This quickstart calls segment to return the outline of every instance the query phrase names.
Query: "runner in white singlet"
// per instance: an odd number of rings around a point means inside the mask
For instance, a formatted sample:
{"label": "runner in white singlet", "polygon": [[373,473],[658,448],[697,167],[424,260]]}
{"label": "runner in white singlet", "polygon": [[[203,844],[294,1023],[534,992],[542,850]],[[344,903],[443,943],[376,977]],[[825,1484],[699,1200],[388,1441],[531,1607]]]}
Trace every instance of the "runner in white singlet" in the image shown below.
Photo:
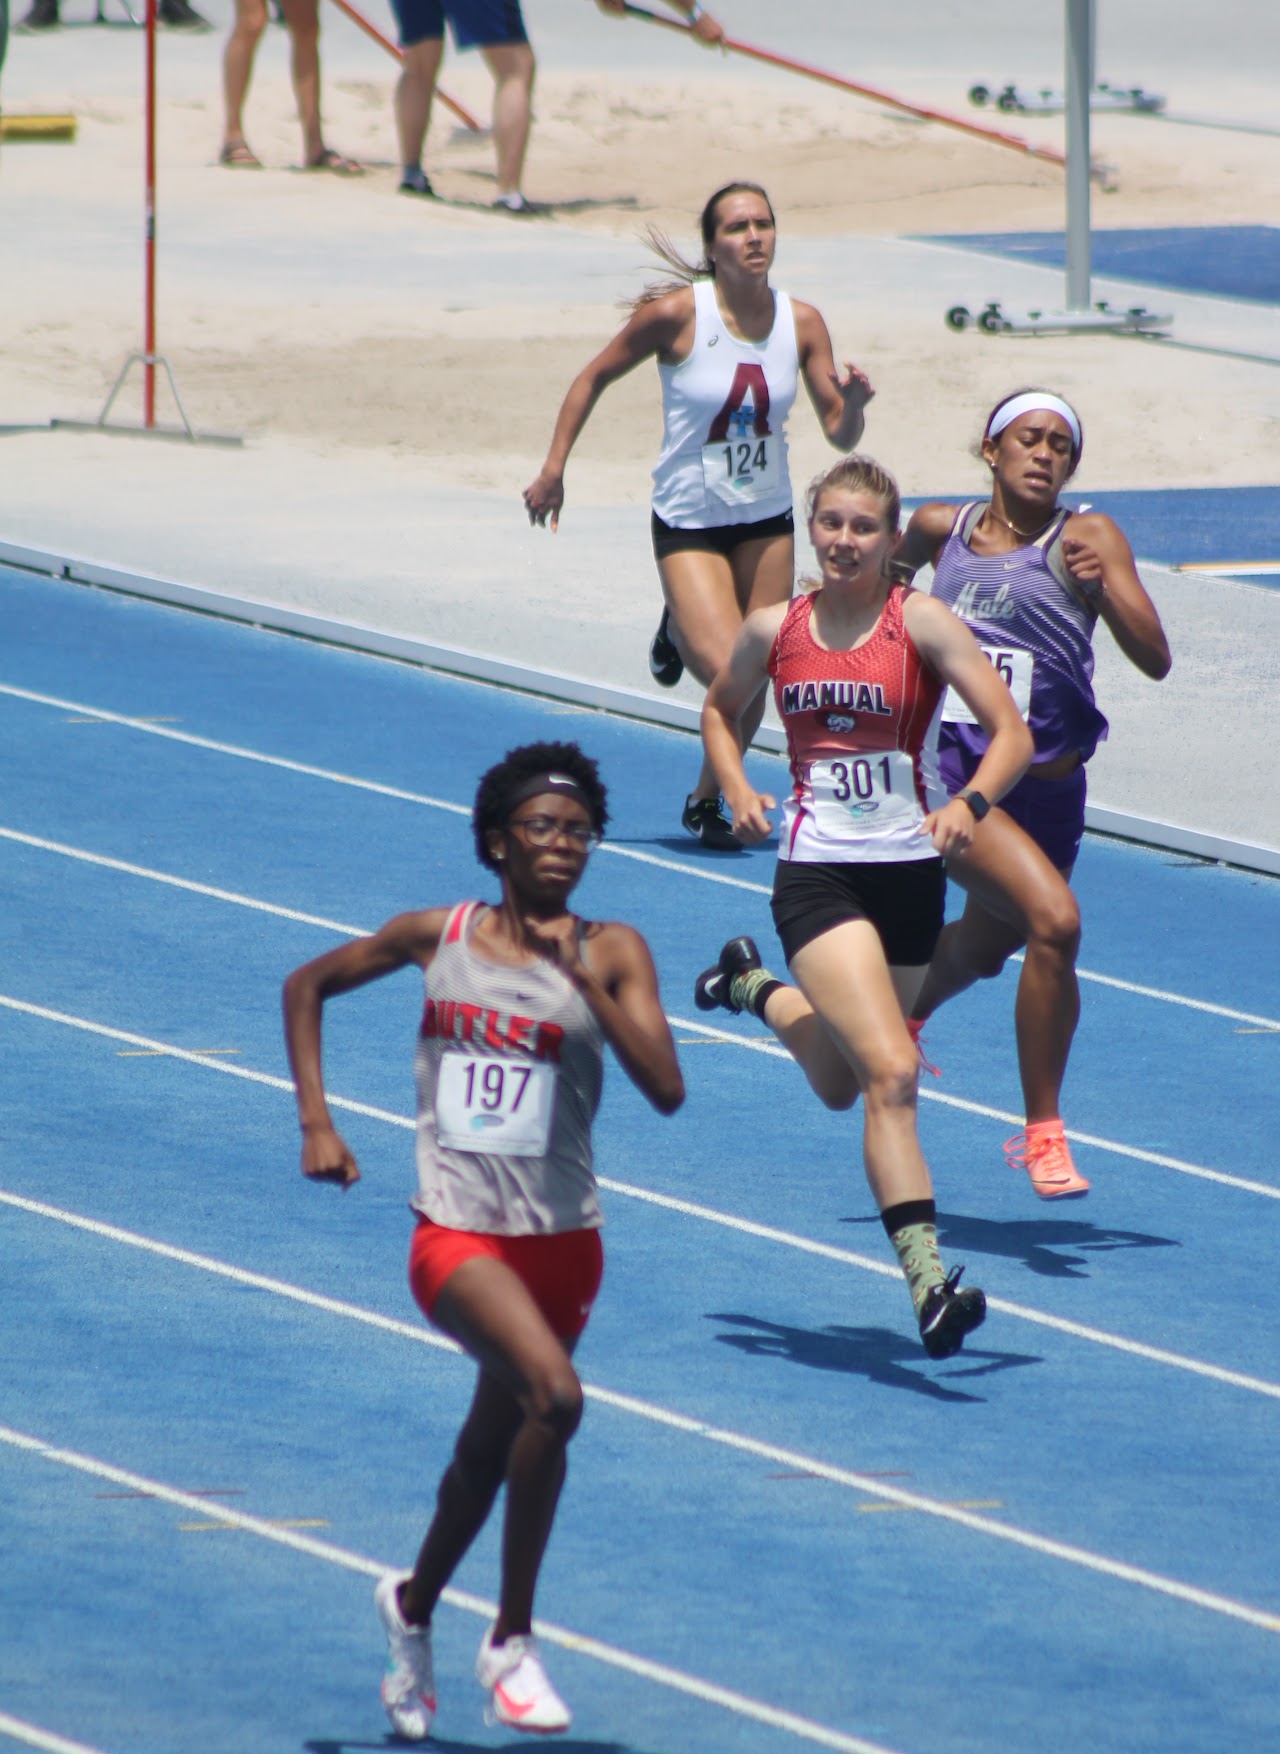
{"label": "runner in white singlet", "polygon": [[517,748],[481,779],[473,818],[478,858],[502,883],[501,901],[412,911],[296,970],[284,984],[285,1029],[303,1133],[302,1173],[347,1188],[360,1179],[358,1167],[328,1113],[322,1072],[321,1018],[324,1001],[415,964],[423,969],[426,992],[415,1065],[419,1097],[417,1227],[410,1249],[410,1285],[429,1319],[460,1343],[480,1366],[474,1399],[438,1493],[436,1512],[412,1573],[387,1573],[374,1593],[390,1656],[381,1692],[392,1727],[405,1740],[426,1738],[436,1709],[430,1638],[431,1614],[450,1577],[484,1524],[504,1481],[507,1493],[499,1612],[481,1645],[476,1670],[496,1719],[511,1728],[545,1733],[569,1728],[570,1714],[548,1679],[531,1628],[535,1586],[564,1476],[566,1447],[582,1416],[582,1391],[570,1358],[599,1286],[602,1264],[591,1138],[606,1043],[634,1084],[662,1114],[674,1113],[684,1099],[683,1083],[647,945],[628,925],[580,920],[568,904],[609,813],[596,766],[575,744],[547,743]]}
{"label": "runner in white singlet", "polygon": [[[652,529],[655,556],[667,606],[650,654],[650,671],[663,686],[674,686],[685,666],[705,688],[727,660],[744,619],[755,609],[790,598],[794,579],[793,513],[784,426],[801,377],[828,441],[844,452],[860,439],[871,384],[852,364],[837,372],[826,325],[817,309],[774,290],[768,281],[775,251],[775,218],[766,193],[755,184],[734,182],[712,194],[700,218],[704,257],[695,265],[685,261],[659,232],[649,239],[677,278],[643,289],[623,330],[577,375],[563,402],[543,468],[523,494],[530,521],[556,529],[564,500],[564,471],[572,448],[602,391],[646,359],[656,359],[663,391],[664,439],[654,478]],[[736,852],[740,845],[723,813],[714,772],[706,761],[681,813],[684,827],[710,849]],[[745,706],[739,733],[746,747],[764,711],[764,696]]]}
{"label": "runner in white singlet", "polygon": [[[741,711],[771,677],[788,741],[793,783],[775,878],[772,913],[795,986],[769,975],[749,937],[733,938],[695,984],[699,1008],[749,1009],[775,1032],[828,1108],[846,1109],[863,1096],[865,1173],[906,1278],[925,1350],[935,1359],[952,1355],[985,1316],[985,1297],[977,1288],[956,1289],[960,1268],[947,1275],[938,1256],[933,1188],[916,1130],[918,1056],[905,1020],[922,981],[943,923],[943,858],[983,838],[982,815],[1024,772],[1034,746],[1010,694],[963,622],[939,601],[889,580],[886,569],[898,541],[899,495],[891,476],[870,459],[854,456],[837,465],[809,488],[809,533],[822,572],[813,596],[758,611],[747,619],[728,664],[709,689],[703,711],[703,737],[739,835],[752,844],[768,837],[775,800],[750,783],[734,728]],[[955,689],[990,739],[969,791],[951,800],[937,787],[932,758],[944,686]]]}

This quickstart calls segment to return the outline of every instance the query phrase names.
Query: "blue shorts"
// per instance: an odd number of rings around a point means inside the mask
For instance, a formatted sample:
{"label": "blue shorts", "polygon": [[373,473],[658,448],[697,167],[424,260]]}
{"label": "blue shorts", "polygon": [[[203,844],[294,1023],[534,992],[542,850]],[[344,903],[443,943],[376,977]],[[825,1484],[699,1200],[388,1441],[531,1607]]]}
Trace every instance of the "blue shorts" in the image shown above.
{"label": "blue shorts", "polygon": [[447,20],[458,50],[528,42],[518,0],[390,0],[397,20],[401,48],[410,47],[424,41],[443,37]]}
{"label": "blue shorts", "polygon": [[[1056,869],[1069,872],[1078,857],[1084,829],[1084,817],[1087,788],[1086,767],[1082,762],[1071,774],[1059,779],[1041,779],[1027,775],[999,800],[999,805],[1041,849]],[[955,745],[941,745],[939,750],[941,774],[948,793],[953,796],[970,781],[979,760]]]}

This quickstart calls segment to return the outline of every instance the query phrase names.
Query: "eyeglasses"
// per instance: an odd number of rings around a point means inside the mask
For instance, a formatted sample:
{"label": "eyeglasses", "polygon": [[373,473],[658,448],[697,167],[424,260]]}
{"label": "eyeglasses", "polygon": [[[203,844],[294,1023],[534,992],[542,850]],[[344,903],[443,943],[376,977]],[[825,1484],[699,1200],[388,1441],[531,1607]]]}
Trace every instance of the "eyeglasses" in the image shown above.
{"label": "eyeglasses", "polygon": [[587,825],[579,823],[564,824],[557,820],[546,816],[512,819],[508,826],[512,829],[519,829],[531,845],[538,847],[551,846],[561,835],[571,841],[576,848],[588,852],[599,843],[601,836]]}

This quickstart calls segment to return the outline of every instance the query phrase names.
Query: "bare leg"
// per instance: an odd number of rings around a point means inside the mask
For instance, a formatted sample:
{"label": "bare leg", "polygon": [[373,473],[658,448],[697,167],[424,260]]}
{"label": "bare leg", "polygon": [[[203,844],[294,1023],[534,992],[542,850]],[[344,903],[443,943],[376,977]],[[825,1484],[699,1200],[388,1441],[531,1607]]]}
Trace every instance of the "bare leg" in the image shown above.
{"label": "bare leg", "polygon": [[[671,635],[688,670],[705,689],[728,660],[747,613],[790,598],[794,575],[794,543],[788,535],[742,543],[731,559],[703,550],[680,550],[658,562],[665,598],[671,613]],[[758,728],[767,701],[764,689],[739,721],[739,737],[745,749]],[[720,786],[705,755],[692,797],[717,798]]]}
{"label": "bare leg", "polygon": [[396,122],[402,168],[408,170],[420,166],[431,115],[432,102],[444,50],[443,38],[429,38],[404,48],[401,75],[395,91]]}
{"label": "bare leg", "polygon": [[966,889],[968,897],[962,918],[944,929],[913,1014],[926,1019],[940,1004],[977,981],[998,975],[1011,953],[1027,946],[1014,1009],[1019,1063],[1027,1120],[1033,1122],[1058,1118],[1062,1083],[1081,1006],[1075,964],[1080,938],[1080,912],[1063,873],[1056,871],[1033,841],[1000,810],[991,811],[966,852],[948,860],[948,873]]}
{"label": "bare leg", "polygon": [[223,68],[225,115],[223,146],[225,150],[245,145],[242,114],[251,81],[257,46],[267,21],[265,0],[236,0],[235,22],[225,48]]}
{"label": "bare leg", "polygon": [[524,161],[531,125],[531,102],[535,71],[534,53],[528,42],[486,46],[481,52],[495,79],[493,126],[496,153],[497,193],[500,197],[520,193]]}
{"label": "bare leg", "polygon": [[530,1631],[536,1582],[565,1475],[567,1445],[581,1419],[582,1391],[567,1350],[551,1331],[521,1280],[504,1263],[475,1257],[452,1273],[436,1306],[435,1320],[479,1361],[482,1375],[453,1459],[441,1483],[437,1510],[403,1600],[405,1614],[419,1623],[428,1620],[441,1591],[487,1517],[504,1477],[507,1486],[502,1585],[493,1642]]}
{"label": "bare leg", "polygon": [[318,0],[282,0],[291,46],[291,74],[303,136],[303,163],[311,166],[321,159],[325,151],[321,128]]}
{"label": "bare leg", "polygon": [[854,920],[836,926],[797,951],[790,967],[803,993],[854,1074],[864,1099],[864,1161],[868,1181],[881,1210],[906,1202],[932,1199],[932,1185],[916,1132],[917,1053],[906,1026],[899,998],[876,930],[867,920]]}
{"label": "bare leg", "polygon": [[[763,1020],[805,1074],[812,1090],[827,1108],[837,1111],[847,1110],[856,1103],[861,1090],[857,1074],[839,1044],[799,987],[783,984],[772,991],[764,1004]],[[907,1014],[924,976],[924,969],[890,968],[890,974],[903,1016]]]}

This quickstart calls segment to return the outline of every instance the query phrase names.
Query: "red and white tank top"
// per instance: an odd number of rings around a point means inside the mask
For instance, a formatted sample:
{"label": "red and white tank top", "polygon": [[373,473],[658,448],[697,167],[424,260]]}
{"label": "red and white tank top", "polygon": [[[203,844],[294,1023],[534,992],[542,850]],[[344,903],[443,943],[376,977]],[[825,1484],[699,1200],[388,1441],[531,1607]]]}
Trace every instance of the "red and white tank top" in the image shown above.
{"label": "red and white tank top", "polygon": [[732,335],[722,319],[711,279],[694,281],[695,333],[689,357],[674,366],[659,365],[664,415],[664,441],[654,472],[653,509],[664,522],[682,528],[707,528],[756,522],[791,511],[792,497],[785,426],[798,386],[799,357],[792,303],[785,292],[774,291],[774,322],[767,338],[753,342]]}
{"label": "red and white tank top", "polygon": [[939,777],[936,750],[943,685],[926,664],[904,627],[903,606],[912,587],[894,585],[870,637],[851,650],[827,650],[814,640],[810,623],[816,595],[799,595],[790,605],[768,659],[777,708],[786,731],[794,789],[785,802],[778,857],[797,862],[897,862],[937,857],[930,839],[919,831],[926,815],[946,803],[947,795]]}

